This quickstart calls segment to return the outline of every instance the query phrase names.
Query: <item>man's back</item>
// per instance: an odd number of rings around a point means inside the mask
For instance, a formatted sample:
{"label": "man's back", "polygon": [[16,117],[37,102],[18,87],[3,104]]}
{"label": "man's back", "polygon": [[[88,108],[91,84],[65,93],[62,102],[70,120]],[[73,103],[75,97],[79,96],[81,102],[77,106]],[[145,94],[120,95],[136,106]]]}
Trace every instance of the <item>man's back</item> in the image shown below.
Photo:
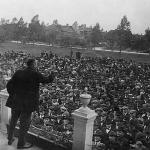
{"label": "man's back", "polygon": [[31,93],[34,94],[32,93],[36,94],[37,91],[38,93],[39,88],[40,78],[40,74],[34,70],[27,68],[23,70],[18,70],[15,74],[13,78],[15,84],[14,85],[14,90],[15,90],[14,92],[18,94],[20,93],[23,94],[27,94]]}
{"label": "man's back", "polygon": [[6,102],[6,106],[8,106],[8,107],[23,111],[33,111],[38,109],[39,101],[39,83],[48,83],[53,81],[54,77],[54,75],[51,75],[47,77],[45,77],[40,73],[35,70],[35,69],[29,68],[25,68],[27,69],[21,70],[16,71],[16,72],[12,78],[13,90],[10,102],[12,103],[9,103],[9,99],[7,104]]}

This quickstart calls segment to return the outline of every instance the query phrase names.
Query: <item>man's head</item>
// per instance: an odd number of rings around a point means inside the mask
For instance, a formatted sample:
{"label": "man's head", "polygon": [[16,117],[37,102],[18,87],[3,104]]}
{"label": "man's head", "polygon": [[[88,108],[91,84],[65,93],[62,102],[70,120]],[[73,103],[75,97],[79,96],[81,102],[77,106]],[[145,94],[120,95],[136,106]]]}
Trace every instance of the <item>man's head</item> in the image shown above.
{"label": "man's head", "polygon": [[116,133],[118,137],[123,137],[124,136],[124,132],[123,127],[120,127],[118,128]]}
{"label": "man's head", "polygon": [[123,106],[123,113],[125,114],[129,112],[127,111],[129,111],[127,106]]}
{"label": "man's head", "polygon": [[38,67],[37,66],[37,60],[36,60],[32,58],[31,58],[27,60],[27,67],[34,68]]}
{"label": "man's head", "polygon": [[136,115],[136,110],[130,110],[130,115],[133,119]]}
{"label": "man's head", "polygon": [[116,133],[114,131],[110,131],[109,134],[109,140],[111,141],[115,141],[116,137]]}

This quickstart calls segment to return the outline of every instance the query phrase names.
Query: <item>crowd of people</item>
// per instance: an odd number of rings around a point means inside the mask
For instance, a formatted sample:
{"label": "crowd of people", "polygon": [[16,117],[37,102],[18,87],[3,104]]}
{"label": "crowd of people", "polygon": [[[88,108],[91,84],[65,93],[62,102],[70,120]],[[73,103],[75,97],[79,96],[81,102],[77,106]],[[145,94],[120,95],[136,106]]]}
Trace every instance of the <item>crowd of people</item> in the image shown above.
{"label": "crowd of people", "polygon": [[[34,56],[38,61],[38,69],[42,74],[48,75],[49,71],[54,69],[57,70],[58,74],[55,80],[52,84],[42,85],[40,87],[40,102],[39,111],[33,113],[32,120],[32,127],[38,128],[48,133],[54,133],[56,134],[55,140],[67,144],[72,141],[73,127],[73,121],[71,114],[74,110],[79,108],[82,104],[80,102],[80,94],[84,92],[85,86],[88,90],[88,94],[91,94],[92,97],[88,107],[96,111],[98,115],[94,123],[93,146],[95,149],[116,150],[128,150],[132,149],[139,150],[143,150],[150,149],[150,65],[143,63],[137,63],[133,61],[127,61],[123,59],[103,58],[82,57],[81,59],[77,59],[71,56],[62,57],[52,53],[42,52],[40,56]],[[0,55],[0,74],[2,82],[0,82],[0,89],[4,88],[6,84],[5,77],[12,76],[16,69],[22,68],[30,54],[26,54],[22,52],[17,52],[12,51]],[[48,138],[52,138],[52,134],[49,134]]]}

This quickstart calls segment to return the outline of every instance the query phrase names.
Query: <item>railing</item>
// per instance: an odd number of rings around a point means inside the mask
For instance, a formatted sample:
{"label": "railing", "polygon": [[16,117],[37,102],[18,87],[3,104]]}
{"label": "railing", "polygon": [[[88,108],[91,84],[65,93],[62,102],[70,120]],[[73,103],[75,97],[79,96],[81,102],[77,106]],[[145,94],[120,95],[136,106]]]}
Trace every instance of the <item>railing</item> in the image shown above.
{"label": "railing", "polygon": [[5,89],[1,91],[0,94],[0,130],[3,132],[7,133],[7,124],[9,124],[9,120],[11,116],[11,112],[10,108],[9,108],[5,106],[7,98],[8,98],[8,94],[6,90],[7,89]]}
{"label": "railing", "polygon": [[[85,93],[86,94],[82,94],[80,98],[83,105],[83,106],[76,110],[72,113],[74,120],[74,131],[72,136],[72,131],[66,130],[69,132],[60,132],[56,130],[54,126],[50,126],[52,127],[52,129],[48,131],[47,127],[44,123],[44,127],[43,125],[42,128],[39,128],[35,126],[35,122],[32,120],[30,131],[31,132],[36,134],[36,136],[42,136],[48,139],[48,140],[52,140],[57,144],[61,144],[70,147],[68,146],[72,147],[72,143],[73,143],[73,150],[91,150],[93,146],[92,140],[93,134],[93,126],[96,115],[95,111],[87,107],[87,105],[90,101],[91,97],[90,95]],[[9,96],[6,90],[2,90],[0,93],[0,130],[3,132],[7,133],[7,126],[9,123],[9,122],[11,115],[11,109],[5,106],[8,96]],[[73,137],[73,141],[72,142],[72,137]],[[90,142],[90,146],[89,144]]]}

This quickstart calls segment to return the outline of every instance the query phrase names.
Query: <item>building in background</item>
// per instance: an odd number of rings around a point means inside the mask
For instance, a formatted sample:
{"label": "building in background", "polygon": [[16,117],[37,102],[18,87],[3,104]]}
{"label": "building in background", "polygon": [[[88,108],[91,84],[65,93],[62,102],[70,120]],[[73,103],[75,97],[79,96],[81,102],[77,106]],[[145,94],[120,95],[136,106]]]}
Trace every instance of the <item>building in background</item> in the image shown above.
{"label": "building in background", "polygon": [[72,26],[71,26],[67,24],[68,25],[62,25],[58,24],[57,20],[55,20],[54,19],[53,24],[49,25],[46,29],[46,35],[50,37],[48,38],[50,43],[55,43],[61,45],[78,45],[78,43],[82,43],[83,41],[87,41],[86,40],[90,35],[92,31],[92,27],[86,27],[86,25],[80,25],[80,27],[76,21]]}

